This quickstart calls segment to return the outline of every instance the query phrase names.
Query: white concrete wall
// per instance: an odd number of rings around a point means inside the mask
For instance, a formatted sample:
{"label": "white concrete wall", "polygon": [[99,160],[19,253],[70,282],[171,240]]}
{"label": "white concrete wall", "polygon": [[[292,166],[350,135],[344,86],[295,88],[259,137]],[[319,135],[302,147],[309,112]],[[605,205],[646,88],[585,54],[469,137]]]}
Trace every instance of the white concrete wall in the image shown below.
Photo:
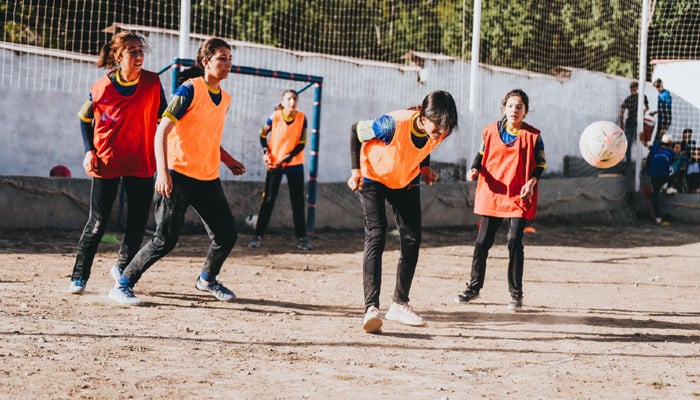
{"label": "white concrete wall", "polygon": [[[548,162],[547,174],[561,174],[565,155],[578,155],[578,136],[589,123],[599,120],[617,121],[619,106],[628,93],[628,81],[619,77],[573,69],[567,78],[489,67],[480,68],[477,111],[473,115],[468,112],[469,64],[458,60],[434,62],[428,59],[424,65],[426,82],[418,82],[418,68],[289,51],[235,42],[234,64],[324,77],[320,131],[319,182],[345,182],[349,171],[349,128],[356,120],[376,117],[385,112],[416,104],[431,90],[446,89],[454,95],[460,111],[459,131],[434,153],[432,160],[463,165],[470,164],[479,143],[480,127],[500,118],[500,99],[512,88],[522,88],[529,94],[531,111],[525,120],[542,130]],[[91,84],[104,72],[88,62],[63,59],[54,56],[36,55],[0,47],[0,175],[47,176],[52,165],[61,164],[68,166],[76,177],[85,177],[81,164],[83,153],[76,113],[87,97]],[[222,178],[226,180],[259,181],[264,180],[264,169],[261,161],[257,134],[266,117],[278,102],[282,90],[288,88],[301,89],[303,83],[232,74],[223,86],[233,97],[232,109],[229,113],[223,145],[246,165],[248,172],[244,177],[235,177],[222,167]],[[166,32],[151,32],[146,35],[152,52],[146,56],[146,69],[157,71],[169,64],[177,53],[178,38]],[[308,90],[300,96],[300,109],[311,118],[313,90]],[[161,76],[167,94],[171,92],[171,77],[169,71]],[[193,55],[201,40],[192,40],[191,47]],[[657,98],[650,94],[653,110]]]}

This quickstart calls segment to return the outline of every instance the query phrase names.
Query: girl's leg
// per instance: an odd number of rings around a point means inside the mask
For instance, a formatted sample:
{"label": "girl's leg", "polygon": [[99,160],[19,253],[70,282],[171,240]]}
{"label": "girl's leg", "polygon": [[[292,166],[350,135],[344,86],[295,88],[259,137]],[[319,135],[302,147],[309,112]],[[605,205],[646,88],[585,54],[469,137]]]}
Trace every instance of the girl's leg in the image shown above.
{"label": "girl's leg", "polygon": [[301,174],[295,173],[287,174],[287,179],[291,205],[292,207],[295,236],[298,238],[302,238],[306,237],[305,205],[304,186],[304,179],[303,168]]}
{"label": "girl's leg", "polygon": [[88,220],[82,232],[78,246],[78,251],[70,280],[81,280],[86,281],[90,278],[91,269],[97,249],[106,229],[108,223],[119,184],[119,178],[109,179],[93,178],[91,189],[91,202]]}
{"label": "girl's leg", "polygon": [[365,310],[372,306],[379,307],[380,299],[382,264],[382,257],[385,246],[385,236],[387,225],[385,202],[387,188],[382,184],[375,182],[366,182],[359,193],[363,210],[364,222],[364,230],[363,281]]}
{"label": "girl's leg", "polygon": [[141,247],[150,210],[153,203],[154,185],[153,178],[122,177],[122,181],[127,197],[127,216],[125,232],[118,255],[117,262],[117,266],[121,272],[133,258]]}
{"label": "girl's leg", "polygon": [[211,242],[202,270],[202,276],[206,281],[213,282],[219,274],[223,264],[236,243],[238,234],[235,225],[235,221],[224,193],[220,179],[197,183],[198,188],[192,197],[192,205],[199,215],[205,225]]}
{"label": "girl's leg", "polygon": [[407,189],[395,190],[389,192],[388,200],[392,207],[400,235],[401,252],[397,267],[395,290],[393,296],[393,301],[397,303],[409,303],[409,294],[418,259],[420,246],[422,238],[422,214],[420,200],[420,191],[418,186]]}
{"label": "girl's leg", "polygon": [[478,293],[484,285],[486,265],[486,261],[488,256],[489,251],[492,246],[498,229],[502,222],[502,218],[491,217],[487,216],[480,216],[480,224],[474,247],[470,282],[467,289]]}
{"label": "girl's leg", "polygon": [[266,232],[274,206],[283,174],[281,169],[267,170],[264,189],[259,210],[255,232],[255,236],[262,236]]}
{"label": "girl's leg", "polygon": [[523,218],[510,218],[509,223],[509,228],[507,237],[509,254],[508,273],[509,292],[513,300],[521,300],[523,295],[522,283],[524,264],[524,251],[523,238],[524,230],[527,224],[527,220]]}
{"label": "girl's leg", "polygon": [[154,215],[156,224],[156,229],[151,240],[140,249],[123,271],[122,278],[126,278],[129,282],[119,281],[120,286],[128,286],[133,287],[138,281],[144,272],[158,260],[166,255],[176,246],[181,229],[184,224],[186,210],[189,206],[191,193],[198,189],[192,185],[194,180],[178,173],[171,172],[173,188],[170,197],[166,197],[159,194],[154,195],[155,209]]}

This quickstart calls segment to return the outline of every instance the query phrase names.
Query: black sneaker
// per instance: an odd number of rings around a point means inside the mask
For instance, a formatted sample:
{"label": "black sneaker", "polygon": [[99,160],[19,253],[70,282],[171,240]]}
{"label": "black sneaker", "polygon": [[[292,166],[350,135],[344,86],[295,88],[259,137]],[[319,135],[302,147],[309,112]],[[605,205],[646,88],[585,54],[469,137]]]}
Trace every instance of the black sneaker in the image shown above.
{"label": "black sneaker", "polygon": [[299,238],[297,246],[300,249],[304,250],[309,251],[313,250],[313,247],[309,242],[307,237],[301,237],[303,238]]}
{"label": "black sneaker", "polygon": [[456,296],[455,301],[459,303],[465,303],[470,302],[470,301],[479,297],[479,291],[475,291],[471,289],[467,288]]}
{"label": "black sneaker", "polygon": [[515,312],[521,311],[523,306],[522,297],[518,298],[514,298],[509,302],[507,306],[508,310]]}

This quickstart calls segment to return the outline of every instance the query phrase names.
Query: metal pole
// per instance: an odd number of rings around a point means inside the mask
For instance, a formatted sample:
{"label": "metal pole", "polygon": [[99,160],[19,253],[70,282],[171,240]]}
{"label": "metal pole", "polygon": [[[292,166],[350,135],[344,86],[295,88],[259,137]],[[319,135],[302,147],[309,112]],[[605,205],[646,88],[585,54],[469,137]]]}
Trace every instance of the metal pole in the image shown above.
{"label": "metal pole", "polygon": [[315,83],[314,95],[312,127],[311,132],[309,171],[309,177],[307,201],[307,230],[311,235],[315,229],[315,214],[317,194],[318,161],[320,141],[320,124],[321,104],[322,90],[321,83]]}
{"label": "metal pole", "polygon": [[481,10],[482,6],[481,0],[474,0],[473,21],[471,54],[470,86],[469,95],[469,111],[473,114],[476,110],[476,98],[478,74],[480,43]]}
{"label": "metal pole", "polygon": [[191,9],[190,4],[190,0],[181,0],[180,21],[180,26],[179,47],[178,54],[179,58],[186,58],[191,56],[189,53],[190,22],[190,15]]}
{"label": "metal pole", "polygon": [[[646,83],[647,67],[647,44],[648,28],[650,20],[649,9],[649,0],[643,0],[642,6],[641,27],[639,46],[639,69],[637,113],[637,130],[641,132],[644,128],[644,101]],[[640,192],[641,181],[640,183],[642,146],[640,138],[636,134],[637,154],[635,165],[635,191]],[[632,145],[630,142],[628,145]]]}

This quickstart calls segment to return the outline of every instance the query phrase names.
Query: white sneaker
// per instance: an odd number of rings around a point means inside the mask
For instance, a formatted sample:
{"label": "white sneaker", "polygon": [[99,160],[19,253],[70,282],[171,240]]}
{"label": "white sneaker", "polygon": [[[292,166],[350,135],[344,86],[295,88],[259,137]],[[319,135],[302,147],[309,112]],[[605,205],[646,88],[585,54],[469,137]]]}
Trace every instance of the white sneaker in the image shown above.
{"label": "white sneaker", "polygon": [[248,248],[254,248],[256,249],[260,247],[261,243],[261,236],[254,236],[251,240],[248,245]]}
{"label": "white sneaker", "polygon": [[523,304],[522,299],[522,298],[518,299],[513,299],[509,302],[507,306],[508,310],[516,312],[522,311]]}
{"label": "white sneaker", "polygon": [[142,302],[142,300],[135,296],[131,288],[127,287],[121,287],[115,284],[109,292],[108,298],[123,305],[132,306],[140,305]]}
{"label": "white sneaker", "polygon": [[74,294],[82,294],[85,290],[87,281],[80,279],[76,279],[78,280],[72,280],[69,286],[68,291],[69,293]]}
{"label": "white sneaker", "polygon": [[393,302],[385,316],[386,319],[398,321],[399,323],[412,326],[422,326],[426,325],[425,320],[416,313],[408,303],[404,303],[402,304]]}
{"label": "white sneaker", "polygon": [[236,298],[234,292],[229,289],[222,284],[218,281],[210,282],[203,281],[199,276],[196,280],[195,285],[196,289],[209,292],[219,300],[222,301],[234,301]]}
{"label": "white sneaker", "polygon": [[363,322],[363,328],[366,333],[377,333],[381,331],[382,323],[382,319],[381,321],[379,311],[376,306],[372,306],[367,309]]}
{"label": "white sneaker", "polygon": [[117,284],[122,274],[122,272],[117,265],[115,265],[110,269],[110,273],[113,279]]}

